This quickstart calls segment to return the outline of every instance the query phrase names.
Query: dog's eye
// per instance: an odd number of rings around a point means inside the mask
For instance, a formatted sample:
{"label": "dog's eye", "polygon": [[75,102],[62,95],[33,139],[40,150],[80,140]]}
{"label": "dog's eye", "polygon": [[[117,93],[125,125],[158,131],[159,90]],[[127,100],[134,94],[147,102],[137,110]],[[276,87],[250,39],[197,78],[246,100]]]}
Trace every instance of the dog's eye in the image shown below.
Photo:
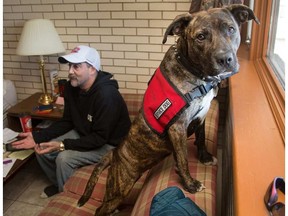
{"label": "dog's eye", "polygon": [[197,35],[197,39],[200,41],[202,41],[206,39],[206,36],[203,34],[201,33]]}
{"label": "dog's eye", "polygon": [[235,28],[232,26],[231,25],[228,29],[228,32],[230,35],[235,33]]}

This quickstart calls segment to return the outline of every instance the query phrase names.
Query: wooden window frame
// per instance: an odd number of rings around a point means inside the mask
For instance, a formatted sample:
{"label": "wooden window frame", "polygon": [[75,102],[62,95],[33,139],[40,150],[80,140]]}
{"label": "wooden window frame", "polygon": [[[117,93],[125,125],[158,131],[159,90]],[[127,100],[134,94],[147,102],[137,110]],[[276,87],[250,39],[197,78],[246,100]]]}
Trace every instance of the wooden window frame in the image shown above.
{"label": "wooden window frame", "polygon": [[266,95],[280,133],[283,143],[285,143],[285,92],[283,88],[277,78],[267,58],[268,45],[269,39],[269,33],[271,21],[272,9],[272,0],[263,0],[261,1],[255,1],[254,10],[255,15],[258,17],[261,23],[260,25],[253,23],[252,40],[250,52],[250,58],[254,63],[261,82]]}

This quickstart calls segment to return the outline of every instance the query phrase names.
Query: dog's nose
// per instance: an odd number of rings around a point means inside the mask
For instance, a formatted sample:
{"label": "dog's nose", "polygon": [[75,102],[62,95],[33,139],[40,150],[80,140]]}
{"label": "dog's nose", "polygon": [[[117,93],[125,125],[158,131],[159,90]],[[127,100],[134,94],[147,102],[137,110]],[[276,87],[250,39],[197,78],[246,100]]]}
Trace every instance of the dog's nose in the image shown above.
{"label": "dog's nose", "polygon": [[230,67],[233,62],[233,55],[230,53],[220,53],[222,54],[218,54],[217,59],[217,63],[222,66],[226,67]]}

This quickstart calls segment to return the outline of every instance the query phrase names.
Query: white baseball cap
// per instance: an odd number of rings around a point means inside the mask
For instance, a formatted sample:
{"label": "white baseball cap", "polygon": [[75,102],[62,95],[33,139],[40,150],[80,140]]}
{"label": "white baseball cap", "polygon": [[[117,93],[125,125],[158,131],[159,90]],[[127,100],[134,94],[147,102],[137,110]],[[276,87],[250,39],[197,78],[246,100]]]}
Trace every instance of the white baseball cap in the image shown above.
{"label": "white baseball cap", "polygon": [[97,71],[99,71],[101,66],[100,57],[100,56],[96,49],[89,47],[90,46],[79,45],[72,50],[71,53],[58,58],[58,61],[61,63],[79,63],[86,62],[93,66]]}

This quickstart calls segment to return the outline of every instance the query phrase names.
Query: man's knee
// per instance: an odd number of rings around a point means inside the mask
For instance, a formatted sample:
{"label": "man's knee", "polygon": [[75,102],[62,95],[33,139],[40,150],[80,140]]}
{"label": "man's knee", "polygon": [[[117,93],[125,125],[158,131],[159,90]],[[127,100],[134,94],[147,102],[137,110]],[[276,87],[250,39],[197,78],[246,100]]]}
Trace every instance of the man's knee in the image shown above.
{"label": "man's knee", "polygon": [[57,157],[56,159],[56,163],[57,167],[59,165],[70,164],[71,162],[71,156],[69,155],[69,151],[62,151],[64,152],[60,152]]}
{"label": "man's knee", "polygon": [[52,152],[54,153],[44,154],[40,154],[42,155],[36,154],[35,154],[38,161],[55,161],[56,158],[58,154],[58,152]]}

